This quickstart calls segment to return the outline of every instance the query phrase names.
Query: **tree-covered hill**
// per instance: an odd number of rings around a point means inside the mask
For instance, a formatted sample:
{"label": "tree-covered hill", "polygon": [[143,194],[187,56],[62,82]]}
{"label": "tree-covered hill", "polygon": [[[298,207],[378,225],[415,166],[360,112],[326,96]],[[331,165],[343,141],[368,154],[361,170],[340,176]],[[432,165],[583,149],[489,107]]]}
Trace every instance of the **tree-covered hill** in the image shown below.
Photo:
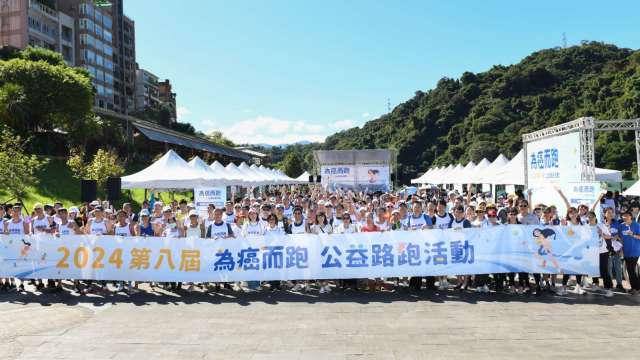
{"label": "tree-covered hill", "polygon": [[[501,152],[510,157],[521,149],[521,134],[572,120],[586,115],[599,119],[640,118],[640,52],[595,42],[569,48],[544,50],[533,53],[517,64],[509,66],[496,66],[485,72],[477,73],[465,72],[457,79],[442,78],[434,89],[416,92],[414,97],[394,108],[392,112],[369,122],[360,128],[352,128],[330,136],[321,147],[327,149],[395,148],[398,152],[398,165],[399,179],[405,183],[432,165],[437,165],[480,160],[484,157],[492,160]],[[597,133],[596,144],[596,166],[630,171],[635,165],[634,133]]]}

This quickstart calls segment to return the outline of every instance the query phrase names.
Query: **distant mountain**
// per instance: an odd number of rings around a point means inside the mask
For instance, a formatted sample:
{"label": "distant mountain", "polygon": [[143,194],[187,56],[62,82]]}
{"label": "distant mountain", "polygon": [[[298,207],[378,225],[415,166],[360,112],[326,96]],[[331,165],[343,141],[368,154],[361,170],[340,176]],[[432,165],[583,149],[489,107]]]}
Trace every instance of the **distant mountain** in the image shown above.
{"label": "distant mountain", "polygon": [[251,144],[249,145],[254,145],[260,147],[268,149],[270,149],[273,147],[281,147],[283,148],[288,147],[294,145],[307,145],[312,144],[312,141],[303,140],[298,142],[286,144],[268,144],[264,143],[258,144]]}
{"label": "distant mountain", "polygon": [[[491,161],[500,153],[512,158],[522,147],[522,134],[587,116],[599,119],[631,119],[640,117],[640,51],[597,42],[588,42],[578,46],[540,50],[530,55],[518,63],[510,66],[496,65],[487,71],[479,73],[465,72],[458,78],[442,78],[433,89],[416,92],[414,97],[397,106],[389,113],[358,127],[342,131],[328,137],[320,146],[324,149],[360,149],[393,148],[397,150],[398,174],[400,182],[405,183],[432,166],[478,161],[485,157]],[[597,132],[595,145],[597,166],[634,172],[635,160],[634,133],[629,132]],[[311,150],[304,146],[303,155]]]}

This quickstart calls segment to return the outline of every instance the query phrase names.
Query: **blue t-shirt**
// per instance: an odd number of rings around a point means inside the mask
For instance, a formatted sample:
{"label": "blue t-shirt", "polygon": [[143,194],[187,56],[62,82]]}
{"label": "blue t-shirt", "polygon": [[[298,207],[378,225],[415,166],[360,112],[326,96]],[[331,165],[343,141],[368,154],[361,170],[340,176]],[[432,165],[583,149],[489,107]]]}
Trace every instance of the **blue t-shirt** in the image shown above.
{"label": "blue t-shirt", "polygon": [[640,239],[637,239],[632,236],[624,234],[625,231],[631,230],[634,235],[640,235],[640,224],[634,221],[629,225],[628,225],[623,222],[618,225],[618,230],[623,242],[623,251],[625,257],[640,257]]}

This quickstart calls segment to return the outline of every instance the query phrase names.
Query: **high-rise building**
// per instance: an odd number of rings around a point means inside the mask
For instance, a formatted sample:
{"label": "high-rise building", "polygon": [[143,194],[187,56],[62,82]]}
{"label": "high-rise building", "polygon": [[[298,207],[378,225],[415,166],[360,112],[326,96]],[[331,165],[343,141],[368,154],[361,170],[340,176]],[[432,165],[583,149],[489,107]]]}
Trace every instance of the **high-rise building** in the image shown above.
{"label": "high-rise building", "polygon": [[172,121],[175,122],[177,121],[176,95],[176,93],[172,92],[172,87],[169,79],[165,79],[165,80],[158,83],[159,93],[159,98],[161,103],[167,104],[171,107],[172,115]]}
{"label": "high-rise building", "polygon": [[96,90],[95,105],[110,110],[119,110],[114,103],[114,27],[112,7],[95,6],[92,0],[58,0],[58,10],[65,13],[74,18],[77,29],[75,39],[76,49],[75,53],[76,65],[86,68],[92,75],[93,86]]}
{"label": "high-rise building", "polygon": [[124,0],[109,0],[112,5],[112,11],[114,26],[114,64],[115,68],[114,75],[114,103],[115,111],[125,114],[135,111],[135,22],[124,14],[123,5]]}
{"label": "high-rise building", "polygon": [[139,111],[143,110],[148,107],[158,106],[160,103],[158,81],[158,77],[152,73],[146,70],[138,68],[136,71],[136,82],[135,86],[136,96],[136,110]]}
{"label": "high-rise building", "polygon": [[0,46],[8,46],[23,49],[29,46],[46,48],[61,53],[65,61],[70,65],[75,65],[75,23],[72,17],[60,12],[56,8],[55,1],[35,0],[0,0]]}

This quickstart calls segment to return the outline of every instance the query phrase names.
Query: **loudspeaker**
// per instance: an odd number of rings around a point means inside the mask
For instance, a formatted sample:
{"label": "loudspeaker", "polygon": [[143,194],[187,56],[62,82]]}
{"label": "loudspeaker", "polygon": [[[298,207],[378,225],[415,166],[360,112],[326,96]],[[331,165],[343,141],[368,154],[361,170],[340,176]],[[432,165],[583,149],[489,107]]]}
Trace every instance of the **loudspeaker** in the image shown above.
{"label": "loudspeaker", "polygon": [[106,188],[107,200],[111,201],[118,200],[120,199],[121,195],[121,178],[119,177],[108,177],[107,180],[106,184]]}
{"label": "loudspeaker", "polygon": [[317,183],[321,183],[321,179],[322,177],[323,176],[320,175],[316,176],[316,181]]}
{"label": "loudspeaker", "polygon": [[96,200],[97,196],[97,180],[90,180],[82,179],[81,182],[81,202],[90,202]]}
{"label": "loudspeaker", "polygon": [[313,175],[309,175],[308,180],[309,183],[313,183],[314,181],[314,177]]}

